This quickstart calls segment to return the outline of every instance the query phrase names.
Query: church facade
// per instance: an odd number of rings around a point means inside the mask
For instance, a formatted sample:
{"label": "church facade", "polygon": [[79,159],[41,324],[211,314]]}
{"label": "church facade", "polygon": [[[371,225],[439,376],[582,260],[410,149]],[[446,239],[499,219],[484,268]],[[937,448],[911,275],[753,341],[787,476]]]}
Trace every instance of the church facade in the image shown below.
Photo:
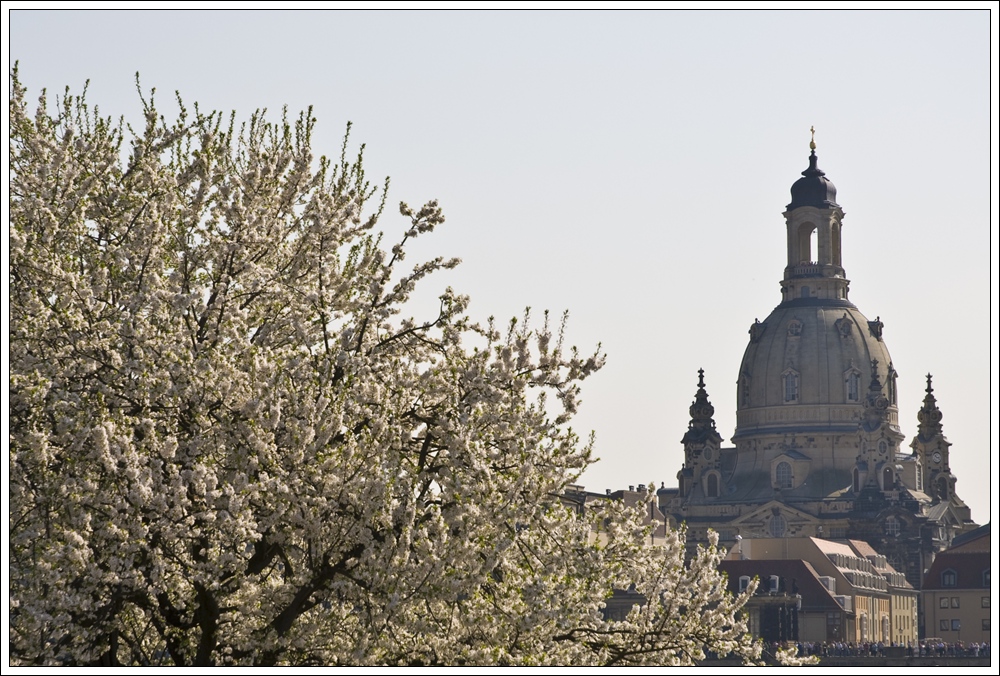
{"label": "church facade", "polygon": [[781,301],[764,320],[754,320],[737,378],[737,426],[729,447],[716,428],[703,371],[699,375],[688,429],[683,437],[684,459],[675,488],[662,487],[657,493],[657,507],[674,524],[687,523],[690,544],[706,542],[709,528],[719,533],[723,547],[750,538],[809,537],[866,541],[917,589],[936,553],[948,547],[955,536],[974,528],[970,511],[956,493],[956,478],[949,469],[950,445],[943,433],[942,419],[928,374],[925,398],[917,416],[918,432],[908,445],[900,426],[896,394],[896,372],[884,338],[881,318],[869,319],[849,300],[849,285],[841,255],[843,212],[834,185],[819,168],[813,142],[808,167],[791,187],[791,200],[784,213],[788,259],[781,282]]}

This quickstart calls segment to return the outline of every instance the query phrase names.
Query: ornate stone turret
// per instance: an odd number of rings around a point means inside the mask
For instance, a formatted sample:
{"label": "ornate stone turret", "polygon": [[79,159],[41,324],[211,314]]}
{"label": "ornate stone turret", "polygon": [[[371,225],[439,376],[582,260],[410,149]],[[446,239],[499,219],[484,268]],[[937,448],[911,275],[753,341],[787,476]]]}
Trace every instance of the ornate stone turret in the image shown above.
{"label": "ornate stone turret", "polygon": [[922,406],[918,413],[918,433],[911,444],[922,478],[924,492],[930,496],[934,503],[949,502],[968,510],[956,494],[956,477],[951,473],[949,463],[949,449],[951,444],[944,436],[941,422],[943,415],[937,406],[936,399],[933,394],[932,376],[928,373],[926,393]]}
{"label": "ornate stone turret", "polygon": [[704,381],[704,369],[698,369],[699,379],[694,401],[688,410],[691,417],[688,430],[682,440],[686,447],[690,444],[701,444],[713,437],[721,443],[722,437],[716,430],[716,425],[714,419],[714,407],[709,400]]}
{"label": "ornate stone turret", "polygon": [[878,375],[878,359],[871,359],[871,376],[868,393],[863,403],[864,411],[861,425],[865,431],[870,432],[877,430],[887,419],[888,399],[883,392],[883,388]]}
{"label": "ornate stone turret", "polygon": [[924,440],[929,440],[943,433],[941,422],[943,415],[937,407],[936,400],[933,394],[932,379],[932,375],[928,373],[926,377],[927,381],[926,393],[922,407],[918,413],[918,437]]}
{"label": "ornate stone turret", "polygon": [[859,450],[858,459],[853,474],[853,486],[856,493],[869,488],[885,492],[895,491],[899,486],[899,472],[901,468],[896,467],[896,458],[899,444],[903,436],[894,425],[890,424],[889,410],[890,406],[878,374],[878,360],[874,358],[871,362],[871,376],[868,393],[863,403],[863,411],[858,431],[859,437]]}
{"label": "ornate stone turret", "polygon": [[721,443],[723,439],[716,429],[714,418],[714,408],[709,400],[704,381],[704,369],[699,369],[698,388],[693,402],[689,409],[691,417],[688,429],[681,441],[684,445],[685,453],[685,465],[678,474],[680,493],[681,498],[696,497],[717,498],[721,491],[721,477],[719,469]]}

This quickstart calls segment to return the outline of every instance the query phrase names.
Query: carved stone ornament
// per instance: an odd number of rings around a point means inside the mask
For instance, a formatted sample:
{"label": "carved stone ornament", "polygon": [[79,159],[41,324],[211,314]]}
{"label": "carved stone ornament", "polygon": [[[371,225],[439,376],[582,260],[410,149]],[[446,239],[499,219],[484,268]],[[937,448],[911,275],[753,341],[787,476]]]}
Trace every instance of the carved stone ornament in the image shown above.
{"label": "carved stone ornament", "polygon": [[750,327],[749,331],[751,343],[757,343],[762,336],[766,328],[766,324],[755,319],[755,322]]}
{"label": "carved stone ornament", "polygon": [[842,337],[847,338],[852,334],[853,328],[853,323],[847,314],[848,313],[844,313],[843,317],[839,319],[835,322],[835,328]]}
{"label": "carved stone ornament", "polygon": [[796,337],[801,335],[802,327],[802,322],[797,319],[792,319],[789,323],[787,329],[787,335],[792,337]]}

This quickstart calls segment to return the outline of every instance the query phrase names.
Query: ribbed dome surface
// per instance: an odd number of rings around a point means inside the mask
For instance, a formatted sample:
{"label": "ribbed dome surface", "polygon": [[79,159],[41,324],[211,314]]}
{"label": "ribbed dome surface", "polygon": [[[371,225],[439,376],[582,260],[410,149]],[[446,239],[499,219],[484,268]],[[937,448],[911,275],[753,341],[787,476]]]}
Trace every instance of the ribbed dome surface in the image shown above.
{"label": "ribbed dome surface", "polygon": [[[845,433],[857,430],[857,415],[862,409],[861,402],[871,381],[872,359],[876,360],[880,381],[887,384],[890,358],[886,345],[874,334],[881,334],[878,322],[871,326],[868,319],[851,304],[840,305],[797,303],[779,306],[760,324],[756,325],[742,361],[739,378],[738,414],[736,438],[759,432],[779,432],[790,426],[799,431]],[[855,380],[853,386],[849,381],[853,373]],[[785,378],[794,378],[790,385]]]}

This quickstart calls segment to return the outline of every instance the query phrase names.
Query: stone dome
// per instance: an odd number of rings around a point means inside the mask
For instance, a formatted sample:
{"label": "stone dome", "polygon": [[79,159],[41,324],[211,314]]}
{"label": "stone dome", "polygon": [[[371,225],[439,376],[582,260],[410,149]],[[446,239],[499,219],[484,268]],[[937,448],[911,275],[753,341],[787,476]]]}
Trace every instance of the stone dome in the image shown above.
{"label": "stone dome", "polygon": [[733,439],[738,451],[737,471],[762,472],[780,455],[791,449],[810,459],[810,489],[816,488],[821,475],[824,481],[840,482],[858,458],[857,436],[866,398],[872,385],[885,395],[888,426],[898,431],[894,372],[888,351],[882,339],[882,320],[868,320],[848,298],[849,281],[841,262],[841,235],[844,212],[835,201],[836,189],[818,168],[815,147],[812,143],[808,168],[792,187],[793,201],[785,212],[788,260],[781,283],[783,301],[763,320],[750,325],[750,340],[738,373],[737,426]]}
{"label": "stone dome", "polygon": [[[850,434],[856,432],[864,398],[872,380],[872,365],[875,360],[879,382],[891,390],[895,387],[890,355],[881,337],[881,320],[869,321],[852,303],[818,300],[797,299],[778,305],[763,322],[755,322],[750,331],[751,339],[741,363],[738,382],[737,425],[734,441],[757,434],[809,433]],[[889,424],[896,424],[894,410]],[[894,407],[895,396],[888,398]]]}

